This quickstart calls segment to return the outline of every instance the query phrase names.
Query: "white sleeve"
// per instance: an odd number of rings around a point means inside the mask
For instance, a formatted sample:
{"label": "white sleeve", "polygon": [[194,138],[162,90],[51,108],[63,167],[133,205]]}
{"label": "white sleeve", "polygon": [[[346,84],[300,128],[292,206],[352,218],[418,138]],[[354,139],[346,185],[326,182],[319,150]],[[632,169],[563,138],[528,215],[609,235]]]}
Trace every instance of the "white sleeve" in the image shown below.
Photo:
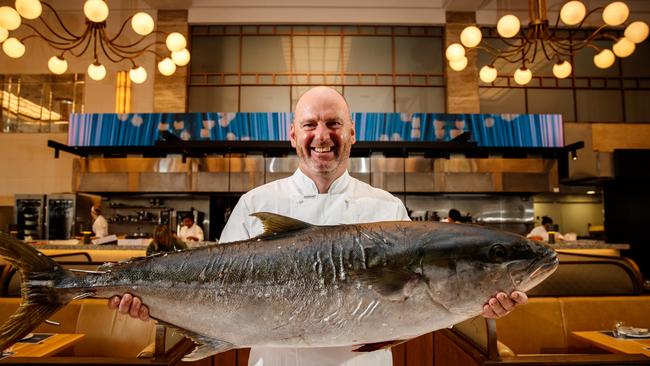
{"label": "white sleeve", "polygon": [[196,229],[196,235],[198,239],[200,242],[204,241],[204,234],[202,229],[197,224]]}
{"label": "white sleeve", "polygon": [[396,215],[396,220],[401,221],[411,221],[410,216],[409,218],[408,213],[404,204],[399,198],[395,197],[397,201],[398,205]]}
{"label": "white sleeve", "polygon": [[250,211],[245,201],[245,196],[242,196],[231,213],[227,222],[221,234],[219,241],[219,243],[226,243],[235,241],[248,239],[251,237],[250,233],[250,229],[247,224],[249,220]]}

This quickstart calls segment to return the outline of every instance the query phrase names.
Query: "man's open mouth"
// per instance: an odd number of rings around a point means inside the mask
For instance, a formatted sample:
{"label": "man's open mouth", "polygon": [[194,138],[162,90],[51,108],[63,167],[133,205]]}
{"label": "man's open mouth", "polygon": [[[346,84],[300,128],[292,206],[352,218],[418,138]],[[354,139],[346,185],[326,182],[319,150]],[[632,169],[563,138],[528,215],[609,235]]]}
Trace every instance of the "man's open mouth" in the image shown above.
{"label": "man's open mouth", "polygon": [[312,150],[316,151],[314,152],[322,153],[329,152],[332,150],[332,146],[325,146],[323,147],[312,147]]}

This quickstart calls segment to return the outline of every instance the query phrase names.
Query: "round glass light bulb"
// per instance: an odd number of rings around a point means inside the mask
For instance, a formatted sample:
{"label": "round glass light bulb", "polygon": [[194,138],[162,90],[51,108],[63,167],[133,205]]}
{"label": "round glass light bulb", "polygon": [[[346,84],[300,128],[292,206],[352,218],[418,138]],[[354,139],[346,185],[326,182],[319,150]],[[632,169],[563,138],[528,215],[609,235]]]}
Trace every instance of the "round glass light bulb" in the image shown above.
{"label": "round glass light bulb", "polygon": [[172,52],[179,51],[185,48],[186,46],[186,40],[184,36],[180,33],[176,32],[172,32],[167,36],[166,41],[166,45],[168,49]]}
{"label": "round glass light bulb", "polygon": [[608,68],[614,64],[615,60],[615,56],[613,52],[611,50],[607,49],[603,49],[603,50],[594,56],[594,64],[599,68],[604,69]]}
{"label": "round glass light bulb", "polygon": [[468,63],[468,61],[467,57],[463,56],[460,60],[454,61],[450,61],[449,64],[450,68],[455,71],[461,71],[465,69]]}
{"label": "round glass light bulb", "polygon": [[624,3],[620,1],[615,1],[606,6],[604,10],[602,15],[604,22],[608,25],[613,26],[617,26],[624,23],[627,19],[629,15],[629,10],[628,6]]}
{"label": "round glass light bulb", "polygon": [[141,66],[140,66],[136,68],[135,67],[130,70],[129,73],[130,80],[137,84],[140,84],[147,80],[147,73],[145,69]]}
{"label": "round glass light bulb", "polygon": [[627,26],[624,33],[625,37],[632,42],[637,43],[637,44],[642,42],[648,37],[649,31],[649,27],[645,22],[641,21],[635,21]]}
{"label": "round glass light bulb", "polygon": [[461,59],[465,56],[465,50],[463,46],[461,44],[457,43],[453,43],[447,47],[445,55],[446,55],[447,60],[451,62],[453,61],[457,61]]}
{"label": "round glass light bulb", "polygon": [[499,35],[504,38],[511,38],[515,36],[519,32],[520,28],[520,22],[518,18],[514,15],[508,14],[500,18],[497,24],[497,30]]}
{"label": "round glass light bulb", "polygon": [[575,25],[581,22],[584,18],[586,14],[586,8],[584,4],[580,1],[574,0],[575,1],[570,1],[563,5],[560,11],[560,17],[563,23],[567,25]]}
{"label": "round glass light bulb", "polygon": [[479,28],[475,26],[469,26],[464,28],[460,36],[461,43],[466,47],[470,48],[475,47],[480,44],[482,38],[482,34]]}
{"label": "round glass light bulb", "polygon": [[97,64],[94,63],[88,66],[87,72],[90,78],[94,80],[99,81],[103,79],[106,75],[106,71],[105,67],[101,64],[97,63]]}
{"label": "round glass light bulb", "polygon": [[170,58],[165,58],[158,63],[158,69],[161,74],[167,76],[172,75],[176,70],[176,65],[172,59]]}
{"label": "round glass light bulb", "polygon": [[68,64],[66,60],[58,57],[57,56],[53,56],[49,59],[48,64],[48,69],[53,73],[58,75],[62,74],[66,72],[68,68]]}
{"label": "round glass light bulb", "polygon": [[553,65],[553,73],[555,77],[559,79],[563,79],[567,77],[571,74],[572,70],[572,66],[568,61],[564,60],[564,61],[557,63]]}
{"label": "round glass light bulb", "polygon": [[8,30],[3,27],[0,27],[0,43],[4,42],[8,37]]}
{"label": "round glass light bulb", "polygon": [[514,79],[517,84],[521,85],[525,85],[530,82],[532,78],[532,74],[531,70],[523,67],[518,69],[517,69],[514,74]]}
{"label": "round glass light bulb", "polygon": [[188,64],[190,60],[190,54],[188,50],[187,49],[183,49],[179,51],[172,52],[171,57],[174,63],[178,66],[184,66]]}
{"label": "round glass light bulb", "polygon": [[634,52],[635,48],[635,43],[632,42],[625,37],[621,37],[613,46],[612,49],[615,55],[620,58],[624,58],[630,56]]}
{"label": "round glass light bulb", "polygon": [[2,45],[3,50],[8,57],[15,58],[19,58],[23,56],[25,52],[25,46],[17,39],[13,37],[9,37],[11,38],[6,39]]}
{"label": "round glass light bulb", "polygon": [[102,0],[87,0],[85,3],[83,8],[84,14],[89,20],[96,23],[100,23],[106,20],[109,13],[109,9],[106,3]]}
{"label": "round glass light bulb", "polygon": [[497,69],[489,65],[487,65],[482,67],[479,73],[480,80],[484,82],[485,83],[492,83],[497,77]]}
{"label": "round glass light bulb", "polygon": [[28,19],[36,19],[41,15],[42,11],[42,6],[39,0],[15,0],[15,7],[17,11],[23,18]]}
{"label": "round glass light bulb", "polygon": [[139,12],[134,15],[131,21],[131,25],[133,29],[137,34],[145,36],[149,34],[153,31],[155,25],[152,17],[148,14],[144,12]]}
{"label": "round glass light bulb", "polygon": [[21,18],[18,12],[14,8],[7,6],[2,6],[0,9],[0,26],[8,30],[14,30],[18,28],[21,24]]}

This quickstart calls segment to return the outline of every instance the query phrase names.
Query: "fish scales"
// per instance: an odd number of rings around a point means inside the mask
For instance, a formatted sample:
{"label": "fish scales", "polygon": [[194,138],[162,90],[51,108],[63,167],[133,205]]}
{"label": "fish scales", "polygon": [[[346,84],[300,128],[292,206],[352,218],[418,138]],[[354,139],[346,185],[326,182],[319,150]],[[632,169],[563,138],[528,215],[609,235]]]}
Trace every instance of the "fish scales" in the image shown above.
{"label": "fish scales", "polygon": [[[103,274],[70,274],[63,271],[53,278],[53,288],[27,282],[30,291],[45,291],[61,305],[77,294],[90,291],[96,297],[104,298],[128,292],[142,298],[152,317],[180,328],[188,334],[216,340],[231,347],[272,346],[308,347],[339,346],[409,338],[451,325],[480,313],[485,300],[498,291],[526,290],[540,282],[558,265],[553,250],[516,235],[468,225],[413,222],[389,222],[349,225],[315,226],[277,215],[263,214],[264,226],[275,227],[259,237],[243,241],[165,254],[106,267],[108,271]],[[2,239],[0,247],[0,255],[11,256],[3,248],[9,241]],[[224,350],[223,346],[213,348],[212,353]],[[39,272],[40,277],[47,277],[47,272]]]}

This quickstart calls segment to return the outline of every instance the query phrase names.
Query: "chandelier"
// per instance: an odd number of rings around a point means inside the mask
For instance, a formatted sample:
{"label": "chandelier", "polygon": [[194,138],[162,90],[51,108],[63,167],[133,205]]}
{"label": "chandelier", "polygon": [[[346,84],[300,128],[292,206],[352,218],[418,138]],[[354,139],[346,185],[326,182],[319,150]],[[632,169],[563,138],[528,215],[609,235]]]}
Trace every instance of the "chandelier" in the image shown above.
{"label": "chandelier", "polygon": [[[553,75],[560,80],[572,74],[571,56],[585,48],[592,48],[596,50],[593,60],[596,67],[606,69],[613,65],[617,57],[622,58],[630,56],[635,51],[635,45],[642,42],[647,38],[649,31],[648,25],[641,21],[634,21],[626,26],[623,37],[612,31],[613,27],[622,27],[629,17],[629,9],[626,4],[620,1],[615,1],[604,7],[596,8],[588,12],[582,1],[569,1],[563,5],[552,28],[548,25],[546,0],[529,0],[530,21],[527,28],[522,30],[519,19],[510,13],[498,19],[497,31],[506,47],[505,49],[498,49],[483,41],[481,30],[475,26],[469,26],[463,29],[460,35],[460,43],[452,43],[446,50],[446,57],[452,70],[461,72],[467,65],[466,49],[479,49],[491,55],[492,61],[480,69],[479,76],[484,83],[491,83],[497,78],[497,70],[493,64],[498,60],[521,66],[514,72],[514,81],[520,85],[526,85],[532,78],[532,72],[528,66],[534,64],[539,54],[549,62],[554,62]],[[558,32],[560,19],[569,30],[581,30],[586,20],[597,11],[602,11],[603,24],[581,39],[574,39],[566,35],[566,32]],[[599,39],[608,39],[613,41],[612,49],[598,47],[594,41]]]}
{"label": "chandelier", "polygon": [[[166,76],[174,74],[177,66],[184,66],[189,63],[190,54],[186,47],[186,39],[182,34],[175,32],[167,34],[164,42],[155,42],[149,35],[166,33],[154,30],[155,26],[153,18],[147,13],[139,12],[126,19],[115,35],[109,36],[106,30],[106,20],[109,14],[109,8],[103,0],[87,0],[84,4],[83,11],[86,18],[85,29],[80,33],[72,32],[64,23],[60,16],[50,4],[36,0],[15,0],[15,8],[8,6],[0,6],[0,43],[5,54],[12,58],[21,58],[25,53],[25,41],[32,38],[40,38],[57,52],[48,60],[48,69],[55,74],[64,74],[68,68],[67,58],[81,56],[87,52],[92,52],[93,62],[88,66],[87,73],[92,80],[102,80],[106,75],[106,69],[102,62],[108,61],[116,64],[125,61],[130,63],[129,77],[135,83],[143,83],[147,78],[147,70],[136,63],[137,59],[146,53],[153,53],[159,61],[157,67],[160,73]],[[137,34],[139,39],[135,41],[127,41],[123,35],[129,21],[133,31]],[[21,26],[28,28],[28,34],[21,38],[11,37],[9,31],[17,30]],[[48,8],[56,18],[56,22],[49,23],[42,17],[43,7]],[[166,57],[154,51],[156,44],[165,44],[171,55]],[[41,27],[22,20],[35,21],[39,18]]]}

